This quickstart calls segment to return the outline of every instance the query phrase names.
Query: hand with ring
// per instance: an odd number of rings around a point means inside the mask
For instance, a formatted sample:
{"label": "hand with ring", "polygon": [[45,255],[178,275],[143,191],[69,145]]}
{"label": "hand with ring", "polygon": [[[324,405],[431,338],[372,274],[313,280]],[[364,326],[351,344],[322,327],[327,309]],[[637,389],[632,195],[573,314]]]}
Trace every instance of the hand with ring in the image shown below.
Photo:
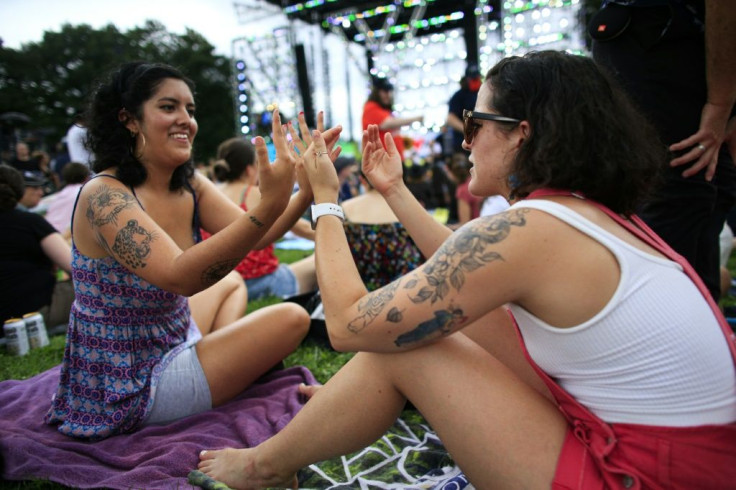
{"label": "hand with ring", "polygon": [[673,167],[689,165],[682,173],[682,177],[690,177],[704,170],[704,176],[707,182],[714,177],[718,161],[719,149],[726,138],[728,123],[732,107],[728,104],[718,104],[706,102],[701,113],[699,128],[695,133],[682,140],[670,145],[669,149],[674,152],[679,152],[679,155],[669,163]]}
{"label": "hand with ring", "polygon": [[[311,202],[311,188],[307,177],[303,168],[307,161],[311,163],[311,159],[308,155],[307,149],[312,142],[312,134],[307,124],[304,112],[299,112],[298,119],[299,132],[296,131],[293,124],[289,123],[287,127],[291,140],[289,145],[293,155],[297,162],[297,180],[300,191],[308,194]],[[325,131],[324,126],[324,111],[319,111],[317,118],[317,131],[324,136],[329,148],[325,153],[329,155],[331,150],[335,154],[331,156],[333,162],[340,153],[341,148],[333,149],[338,140],[341,130],[339,126]]]}
{"label": "hand with ring", "polygon": [[[336,170],[333,162],[339,154],[339,148],[331,151],[328,145],[330,133],[331,129],[322,134],[318,131],[314,131],[312,135],[312,142],[306,151],[307,159],[303,167],[314,195],[314,201],[317,203],[328,202],[337,203],[339,188],[339,182]],[[310,161],[311,157],[315,160]]]}

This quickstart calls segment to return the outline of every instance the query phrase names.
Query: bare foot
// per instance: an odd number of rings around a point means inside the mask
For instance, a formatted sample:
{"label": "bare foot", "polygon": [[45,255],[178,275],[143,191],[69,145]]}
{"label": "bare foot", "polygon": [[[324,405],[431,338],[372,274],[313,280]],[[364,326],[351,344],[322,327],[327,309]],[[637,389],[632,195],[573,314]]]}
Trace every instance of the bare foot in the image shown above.
{"label": "bare foot", "polygon": [[279,475],[267,469],[256,468],[255,459],[255,449],[251,448],[241,449],[226,448],[221,450],[204,450],[200,452],[200,461],[197,468],[207,475],[225,484],[234,489],[255,489],[273,487],[298,489],[298,483],[295,475]]}
{"label": "bare foot", "polygon": [[309,399],[323,386],[321,385],[308,385],[301,383],[298,387],[299,393],[305,396]]}

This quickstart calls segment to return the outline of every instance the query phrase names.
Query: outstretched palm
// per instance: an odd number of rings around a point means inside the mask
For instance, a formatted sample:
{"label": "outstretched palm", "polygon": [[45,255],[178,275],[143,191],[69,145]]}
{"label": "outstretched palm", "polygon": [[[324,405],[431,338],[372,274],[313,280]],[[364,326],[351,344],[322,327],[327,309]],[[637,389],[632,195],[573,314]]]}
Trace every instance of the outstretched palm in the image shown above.
{"label": "outstretched palm", "polygon": [[385,139],[385,149],[380,137],[377,125],[370,125],[363,135],[363,146],[362,171],[370,183],[379,193],[384,194],[397,185],[402,183],[402,159],[398,152],[391,135],[387,133]]}

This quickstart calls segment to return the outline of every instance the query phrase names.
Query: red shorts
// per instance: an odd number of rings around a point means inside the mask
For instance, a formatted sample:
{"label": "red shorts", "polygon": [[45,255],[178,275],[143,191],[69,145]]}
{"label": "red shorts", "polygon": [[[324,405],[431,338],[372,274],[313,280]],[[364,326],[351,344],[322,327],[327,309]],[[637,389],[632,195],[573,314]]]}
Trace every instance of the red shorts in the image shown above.
{"label": "red shorts", "polygon": [[607,441],[579,427],[569,429],[560,455],[552,488],[590,490],[610,488],[708,490],[736,488],[736,424],[721,426],[704,426],[688,428],[674,428],[627,424],[612,424],[616,436],[615,441]]}

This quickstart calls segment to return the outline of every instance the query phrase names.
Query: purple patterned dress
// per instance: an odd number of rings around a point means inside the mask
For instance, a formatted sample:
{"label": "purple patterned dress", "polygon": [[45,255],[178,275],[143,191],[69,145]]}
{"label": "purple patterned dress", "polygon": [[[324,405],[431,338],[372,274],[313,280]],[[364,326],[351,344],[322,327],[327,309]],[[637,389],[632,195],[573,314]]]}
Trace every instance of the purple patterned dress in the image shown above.
{"label": "purple patterned dress", "polygon": [[160,375],[173,357],[199,340],[201,335],[192,319],[186,297],[163,290],[143,280],[109,257],[94,259],[85,256],[72,246],[72,275],[76,299],[72,306],[59,385],[45,419],[46,423],[59,425],[58,430],[66,435],[94,440],[133,430],[144,420],[152,407],[157,383]]}

